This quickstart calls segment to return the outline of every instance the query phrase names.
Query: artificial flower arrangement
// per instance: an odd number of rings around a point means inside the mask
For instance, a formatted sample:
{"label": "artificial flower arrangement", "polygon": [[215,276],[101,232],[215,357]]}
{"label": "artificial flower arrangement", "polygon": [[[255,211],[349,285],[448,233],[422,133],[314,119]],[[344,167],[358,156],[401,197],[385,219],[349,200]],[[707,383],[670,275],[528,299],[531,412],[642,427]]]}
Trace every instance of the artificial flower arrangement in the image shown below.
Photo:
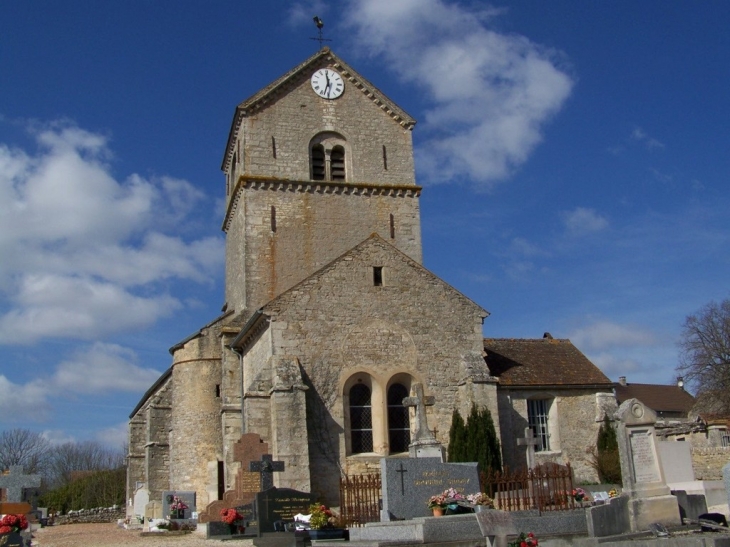
{"label": "artificial flower arrangement", "polygon": [[243,515],[242,515],[234,508],[230,508],[228,509],[222,509],[220,513],[221,519],[225,524],[232,525],[238,521],[243,519]]}
{"label": "artificial flower arrangement", "polygon": [[338,517],[333,511],[323,504],[314,504],[310,506],[310,516],[309,523],[310,529],[317,530],[325,528],[332,528],[336,527],[338,521]]}
{"label": "artificial flower arrangement", "polygon": [[171,513],[176,513],[181,516],[179,512],[184,512],[185,509],[188,509],[188,505],[184,503],[184,502],[181,498],[177,496],[173,496],[170,506],[169,506]]}
{"label": "artificial flower arrangement", "polygon": [[0,534],[7,534],[15,532],[20,532],[28,527],[28,522],[25,516],[21,514],[7,514],[0,521]]}
{"label": "artificial flower arrangement", "polygon": [[445,490],[443,493],[430,497],[427,503],[428,508],[432,509],[437,508],[445,508],[451,504],[454,504],[460,501],[466,502],[472,505],[476,505],[493,506],[493,499],[481,492],[467,495],[465,496],[452,487]]}
{"label": "artificial flower arrangement", "polygon": [[521,532],[517,539],[513,541],[508,543],[508,547],[538,547],[538,540],[536,536],[531,532],[527,534]]}
{"label": "artificial flower arrangement", "polygon": [[618,496],[618,493],[616,489],[614,488],[612,488],[608,493],[608,494],[610,498],[614,498]]}
{"label": "artificial flower arrangement", "polygon": [[581,488],[577,488],[572,490],[572,496],[576,502],[582,502],[586,497],[586,492]]}
{"label": "artificial flower arrangement", "polygon": [[476,493],[467,495],[466,500],[473,505],[477,505],[490,507],[494,507],[494,500],[486,494],[481,492]]}

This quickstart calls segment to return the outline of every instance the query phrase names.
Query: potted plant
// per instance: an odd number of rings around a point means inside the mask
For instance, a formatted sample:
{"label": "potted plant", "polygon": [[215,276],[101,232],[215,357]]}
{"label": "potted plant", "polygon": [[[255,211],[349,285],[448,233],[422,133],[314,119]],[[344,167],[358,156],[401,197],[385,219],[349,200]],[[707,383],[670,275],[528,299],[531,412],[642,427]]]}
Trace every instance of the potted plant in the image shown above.
{"label": "potted plant", "polygon": [[467,501],[474,506],[474,511],[477,512],[490,508],[494,508],[494,500],[486,494],[481,492],[476,493],[467,495],[466,498]]}
{"label": "potted plant", "polygon": [[432,510],[434,516],[438,517],[443,515],[445,509],[447,505],[446,497],[442,494],[438,494],[430,497],[427,503],[428,508]]}
{"label": "potted plant", "polygon": [[222,521],[229,526],[231,535],[239,534],[245,532],[245,527],[243,524],[243,516],[234,508],[230,508],[226,509],[222,509],[220,513]]}
{"label": "potted plant", "polygon": [[344,529],[337,527],[338,521],[338,517],[333,511],[322,504],[314,504],[310,506],[310,516],[309,523],[310,529],[309,533],[310,539],[339,539],[344,537]]}
{"label": "potted plant", "polygon": [[25,516],[21,514],[7,514],[0,521],[0,545],[14,546],[17,545],[24,545],[24,542],[19,532],[28,528],[28,522]]}

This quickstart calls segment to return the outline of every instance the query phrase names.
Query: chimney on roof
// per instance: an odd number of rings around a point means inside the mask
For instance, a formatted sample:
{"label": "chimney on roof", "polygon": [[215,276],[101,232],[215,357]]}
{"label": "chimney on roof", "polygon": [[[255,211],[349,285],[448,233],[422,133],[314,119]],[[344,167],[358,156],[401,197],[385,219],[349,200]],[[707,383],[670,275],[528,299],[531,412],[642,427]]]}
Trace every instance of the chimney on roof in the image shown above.
{"label": "chimney on roof", "polygon": [[626,376],[620,376],[619,379],[619,383],[621,386],[625,386],[627,385]]}
{"label": "chimney on roof", "polygon": [[678,387],[683,390],[684,390],[684,380],[682,376],[678,376],[680,377],[677,377],[677,387]]}
{"label": "chimney on roof", "polygon": [[545,332],[543,336],[543,339],[553,339],[553,337],[549,332]]}

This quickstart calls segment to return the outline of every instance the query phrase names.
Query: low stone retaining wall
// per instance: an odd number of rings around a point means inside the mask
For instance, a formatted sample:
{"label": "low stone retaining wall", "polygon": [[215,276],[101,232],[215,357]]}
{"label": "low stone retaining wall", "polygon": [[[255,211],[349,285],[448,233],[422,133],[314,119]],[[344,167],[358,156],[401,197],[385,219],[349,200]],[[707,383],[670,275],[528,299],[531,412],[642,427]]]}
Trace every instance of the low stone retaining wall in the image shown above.
{"label": "low stone retaining wall", "polygon": [[70,511],[64,515],[56,515],[53,522],[57,525],[81,523],[111,523],[116,522],[121,519],[125,519],[126,516],[124,508],[119,506],[115,506],[108,508],[83,509],[76,511]]}

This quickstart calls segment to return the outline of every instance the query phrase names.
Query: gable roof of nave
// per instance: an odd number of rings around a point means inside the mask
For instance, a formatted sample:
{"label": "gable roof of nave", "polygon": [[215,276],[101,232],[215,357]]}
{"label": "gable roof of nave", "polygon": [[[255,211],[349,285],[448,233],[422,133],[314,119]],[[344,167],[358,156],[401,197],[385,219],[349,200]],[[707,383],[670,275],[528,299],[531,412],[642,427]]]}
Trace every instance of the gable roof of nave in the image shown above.
{"label": "gable roof of nave", "polygon": [[294,83],[298,83],[300,77],[302,73],[311,71],[316,66],[330,66],[338,70],[347,81],[367,97],[377,106],[386,112],[396,122],[407,129],[412,129],[417,121],[407,113],[375,86],[357,72],[327,47],[323,48],[303,62],[238,105],[235,112],[230,131],[221,167],[223,171],[227,170],[230,161],[242,119],[252,113],[265,107],[270,103],[289,91]]}
{"label": "gable roof of nave", "polygon": [[384,239],[378,233],[373,233],[366,239],[330,262],[298,283],[274,298],[251,315],[239,334],[231,343],[230,347],[240,347],[242,342],[247,336],[247,332],[253,332],[265,317],[269,316],[277,310],[286,307],[287,300],[302,292],[307,287],[317,283],[328,272],[344,261],[349,260],[355,255],[368,247],[378,246],[386,252],[392,252],[405,263],[428,278],[429,281],[435,281],[444,286],[458,298],[470,306],[474,307],[479,314],[485,319],[490,313],[449,284],[409,257],[404,253]]}

